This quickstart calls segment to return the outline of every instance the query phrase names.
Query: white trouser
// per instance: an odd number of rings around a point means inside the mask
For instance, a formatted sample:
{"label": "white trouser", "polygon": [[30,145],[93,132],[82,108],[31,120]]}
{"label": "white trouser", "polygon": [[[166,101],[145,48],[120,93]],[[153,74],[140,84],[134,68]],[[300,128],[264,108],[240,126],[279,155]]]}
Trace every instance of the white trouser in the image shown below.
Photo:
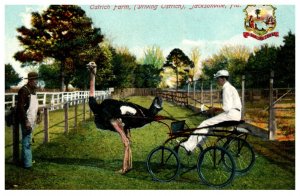
{"label": "white trouser", "polygon": [[[210,126],[226,121],[240,121],[241,119],[241,112],[235,109],[232,109],[228,112],[224,112],[218,115],[203,121],[198,127],[199,128],[203,127]],[[205,136],[203,136],[191,135],[187,141],[182,143],[181,145],[182,145],[187,149],[185,150],[193,151],[195,147],[196,147],[198,143],[205,139]],[[204,128],[202,129],[196,130],[192,133],[201,133],[205,134],[209,132],[209,128]]]}

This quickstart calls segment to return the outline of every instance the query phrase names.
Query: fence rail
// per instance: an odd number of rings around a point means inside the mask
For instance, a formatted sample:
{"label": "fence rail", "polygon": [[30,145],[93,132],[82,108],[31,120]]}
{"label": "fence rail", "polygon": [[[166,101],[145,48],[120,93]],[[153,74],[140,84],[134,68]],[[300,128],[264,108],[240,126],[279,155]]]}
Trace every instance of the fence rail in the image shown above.
{"label": "fence rail", "polygon": [[[192,98],[202,103],[214,105],[212,104],[221,102],[221,90],[213,89],[214,88],[209,89],[195,90],[177,90],[179,91],[167,89],[143,88],[127,88],[125,89],[115,89],[112,97],[117,99],[126,97],[131,96],[153,96],[160,95],[167,100],[171,100],[175,101],[178,100],[178,104],[189,103],[188,100],[184,100],[182,99]],[[269,98],[269,89],[244,89],[245,101],[249,102],[253,102]],[[280,97],[287,92],[290,91],[292,92],[288,94],[292,97],[295,97],[295,88],[273,88],[273,95],[275,100]],[[238,93],[242,98],[243,91],[242,89],[237,89]]]}
{"label": "fence rail", "polygon": [[[87,98],[83,98],[81,99],[77,99],[72,101],[68,101],[64,103],[60,104],[63,109],[64,113],[64,116],[62,121],[56,124],[49,127],[49,112],[52,107],[53,106],[46,106],[42,107],[44,116],[43,121],[44,119],[44,143],[50,142],[49,141],[49,129],[52,127],[56,126],[57,124],[64,123],[64,133],[68,133],[70,125],[69,122],[70,119],[74,119],[74,123],[73,128],[77,128],[78,121],[78,117],[82,115],[83,115],[82,120],[85,121],[86,119],[86,114],[87,112],[86,107],[86,103],[88,103],[88,99]],[[69,112],[71,108],[70,107],[72,104],[74,108],[74,117],[70,118]],[[108,97],[102,96],[97,96],[96,99],[97,100],[101,102]],[[82,113],[78,114],[78,107],[81,103],[83,108]],[[90,118],[92,117],[92,113],[90,109],[89,108]]]}
{"label": "fence rail", "polygon": [[[84,98],[88,98],[89,96],[89,91],[75,91],[73,92],[37,92],[37,95],[39,103],[39,107],[49,107],[50,111],[52,111],[58,109],[63,109],[63,104],[66,102],[70,102],[72,106],[74,102],[71,101],[78,100],[80,104]],[[5,93],[5,108],[7,108],[11,106],[15,106],[17,101],[17,93]],[[111,92],[112,91],[95,91],[95,96],[98,97],[106,97],[110,96]]]}

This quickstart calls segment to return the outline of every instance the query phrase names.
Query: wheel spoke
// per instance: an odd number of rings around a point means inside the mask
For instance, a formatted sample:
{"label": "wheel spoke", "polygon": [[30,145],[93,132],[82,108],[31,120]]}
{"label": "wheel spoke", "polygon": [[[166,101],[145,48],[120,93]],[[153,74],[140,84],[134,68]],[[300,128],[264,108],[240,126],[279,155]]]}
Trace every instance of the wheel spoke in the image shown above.
{"label": "wheel spoke", "polygon": [[[199,176],[203,182],[210,186],[221,187],[225,186],[233,180],[235,172],[235,164],[233,159],[231,155],[224,149],[220,147],[214,146],[215,147],[210,147],[204,150],[199,156],[199,158],[197,168]],[[229,169],[225,166],[225,162],[230,165],[231,169]]]}
{"label": "wheel spoke", "polygon": [[174,151],[169,148],[162,146],[160,146],[151,151],[147,159],[147,168],[154,180],[161,181],[170,181],[174,179],[179,173],[180,166],[179,161],[179,159],[177,155]]}

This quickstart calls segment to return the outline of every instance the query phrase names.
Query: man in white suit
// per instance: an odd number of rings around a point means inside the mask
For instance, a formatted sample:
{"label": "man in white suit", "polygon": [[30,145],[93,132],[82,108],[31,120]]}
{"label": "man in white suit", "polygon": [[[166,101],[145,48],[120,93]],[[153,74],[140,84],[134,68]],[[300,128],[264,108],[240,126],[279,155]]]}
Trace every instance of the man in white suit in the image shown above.
{"label": "man in white suit", "polygon": [[[218,85],[222,86],[222,106],[221,113],[213,117],[203,121],[198,127],[198,128],[210,126],[226,121],[240,121],[241,119],[241,111],[242,107],[240,98],[238,93],[236,89],[228,82],[229,74],[227,70],[219,70],[215,75],[214,73],[214,78],[216,78]],[[180,144],[180,146],[184,147],[188,153],[192,152],[194,150],[198,143],[199,143],[205,139],[205,136],[191,135],[187,141]],[[194,131],[194,133],[208,133],[209,129],[210,128],[205,128]],[[218,108],[212,108],[210,112],[214,111]]]}

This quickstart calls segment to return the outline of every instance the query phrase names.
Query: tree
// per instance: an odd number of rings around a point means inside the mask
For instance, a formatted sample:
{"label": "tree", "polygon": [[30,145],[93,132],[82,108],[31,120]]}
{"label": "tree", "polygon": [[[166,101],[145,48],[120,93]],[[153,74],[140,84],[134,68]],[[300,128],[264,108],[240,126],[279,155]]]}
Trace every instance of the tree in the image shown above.
{"label": "tree", "polygon": [[11,64],[5,64],[5,88],[6,90],[10,88],[11,86],[16,85],[23,79],[20,77],[19,76],[14,69]]}
{"label": "tree", "polygon": [[221,54],[223,54],[226,58],[228,62],[228,64],[227,68],[231,76],[231,81],[234,85],[239,86],[241,85],[242,79],[242,75],[246,74],[245,73],[245,68],[250,55],[250,49],[242,45],[235,45],[233,46],[225,46],[221,48],[220,53]]}
{"label": "tree", "polygon": [[194,63],[189,59],[189,57],[184,54],[181,49],[176,48],[174,49],[173,49],[167,57],[166,60],[165,64],[162,66],[166,68],[168,67],[171,68],[175,71],[176,75],[176,90],[178,90],[179,85],[179,76],[181,77],[181,81],[180,82],[183,83],[188,77],[188,73],[190,69],[194,67]]}
{"label": "tree", "polygon": [[118,48],[111,48],[112,56],[112,66],[114,78],[111,83],[111,87],[112,86],[119,88],[128,88],[133,87],[135,78],[134,75],[134,69],[135,71],[137,65],[136,61],[136,57],[129,52],[128,48],[124,47],[120,47]]}
{"label": "tree", "polygon": [[97,53],[93,53],[93,50],[103,39],[100,28],[94,28],[92,25],[92,20],[86,16],[85,11],[78,6],[74,5],[51,5],[49,8],[41,13],[33,12],[31,20],[32,27],[30,29],[23,26],[17,29],[20,34],[18,38],[24,48],[24,50],[18,52],[14,55],[15,59],[23,63],[29,62],[34,64],[42,61],[47,58],[53,58],[60,63],[61,89],[62,91],[65,84],[67,86],[75,72],[76,68],[75,58],[82,57],[88,61],[94,60],[95,56],[91,56],[93,54],[97,55]]}
{"label": "tree", "polygon": [[97,66],[96,84],[95,85],[96,89],[105,89],[111,86],[110,82],[111,83],[114,79],[112,63],[113,55],[111,49],[112,48],[108,40],[105,40],[91,50],[87,50],[80,54],[80,56],[76,57],[74,61],[75,63],[76,68],[75,73],[72,79],[71,84],[75,87],[83,89],[87,89],[89,85],[89,73],[86,66],[87,62],[91,59],[96,62]]}
{"label": "tree", "polygon": [[134,73],[135,77],[134,86],[140,88],[156,88],[160,82],[160,71],[162,71],[152,64],[138,64],[136,68]]}
{"label": "tree", "polygon": [[290,32],[289,31],[288,35],[284,36],[284,45],[278,47],[266,45],[261,46],[258,50],[254,52],[250,56],[248,62],[246,66],[246,70],[249,76],[248,77],[246,85],[253,87],[268,87],[269,84],[270,72],[272,69],[274,72],[274,87],[295,87],[295,35]]}
{"label": "tree", "polygon": [[157,68],[160,69],[161,69],[165,60],[162,50],[157,46],[150,46],[152,47],[147,47],[144,52],[144,56],[141,61],[141,64],[145,64],[152,65]]}
{"label": "tree", "polygon": [[283,37],[283,39],[284,45],[279,48],[277,56],[276,64],[276,68],[274,69],[275,73],[275,81],[274,85],[278,86],[279,87],[295,87],[295,34],[292,34],[291,31],[287,35]]}
{"label": "tree", "polygon": [[210,58],[203,62],[203,71],[202,78],[213,80],[213,74],[215,74],[218,70],[225,69],[229,71],[230,75],[230,82],[234,84],[236,86],[240,86],[242,81],[242,75],[245,74],[245,68],[250,54],[250,50],[246,47],[241,45],[235,45],[231,46],[226,46],[222,47],[218,53],[214,55]]}
{"label": "tree", "polygon": [[259,15],[261,12],[261,10],[260,9],[256,9],[255,12],[256,16],[257,14],[257,19],[261,18],[259,16]]}
{"label": "tree", "polygon": [[194,61],[194,67],[190,72],[190,77],[192,80],[193,81],[199,77],[201,69],[200,64],[200,51],[198,47],[196,47],[192,49],[190,54],[190,58],[193,63]]}
{"label": "tree", "polygon": [[270,46],[266,45],[261,46],[259,50],[251,54],[249,58],[246,66],[245,71],[247,73],[246,78],[247,79],[246,86],[250,87],[254,87],[267,88],[269,85],[270,71],[275,69],[276,67],[276,63],[278,48],[274,46]]}
{"label": "tree", "polygon": [[50,63],[42,63],[39,68],[39,74],[41,78],[45,83],[45,88],[52,89],[56,88],[56,89],[60,87],[59,74],[60,69],[59,66],[60,66],[59,62],[53,61]]}
{"label": "tree", "polygon": [[[222,69],[227,69],[228,65],[228,61],[226,57],[221,53],[219,54],[215,54],[210,58],[206,59],[202,64],[203,64],[202,74],[201,78],[205,80],[214,80],[213,75],[218,71]],[[203,87],[207,88],[209,84],[210,83],[205,84],[205,86]]]}

